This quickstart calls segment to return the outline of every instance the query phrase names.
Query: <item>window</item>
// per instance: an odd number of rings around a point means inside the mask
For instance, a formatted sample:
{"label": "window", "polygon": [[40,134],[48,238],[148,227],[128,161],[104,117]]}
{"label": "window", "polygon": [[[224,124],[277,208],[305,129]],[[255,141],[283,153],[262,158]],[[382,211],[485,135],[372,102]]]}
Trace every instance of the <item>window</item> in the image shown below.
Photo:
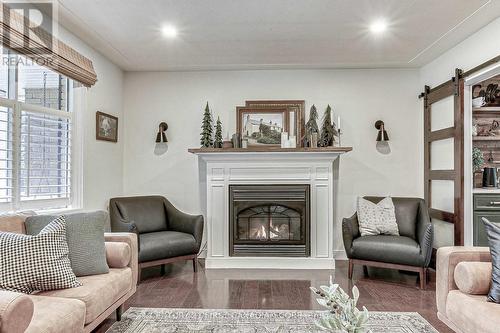
{"label": "window", "polygon": [[75,120],[72,101],[73,89],[73,81],[22,56],[4,54],[10,61],[3,59],[0,71],[0,211],[11,211],[33,209],[53,209],[70,207],[74,202],[74,185],[72,181],[74,171],[72,167],[73,139],[72,135]]}

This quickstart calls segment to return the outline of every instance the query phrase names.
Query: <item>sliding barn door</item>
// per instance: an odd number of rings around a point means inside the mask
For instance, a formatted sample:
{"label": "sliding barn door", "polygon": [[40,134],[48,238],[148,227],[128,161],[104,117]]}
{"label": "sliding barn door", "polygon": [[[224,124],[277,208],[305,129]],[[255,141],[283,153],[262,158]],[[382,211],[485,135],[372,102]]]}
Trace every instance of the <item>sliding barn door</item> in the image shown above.
{"label": "sliding barn door", "polygon": [[463,175],[464,135],[463,125],[464,119],[464,107],[463,103],[464,83],[461,70],[457,69],[453,79],[432,89],[426,85],[423,95],[424,101],[424,183],[425,199],[430,209],[430,214],[435,226],[435,241],[436,247],[448,245],[464,245],[464,179]]}

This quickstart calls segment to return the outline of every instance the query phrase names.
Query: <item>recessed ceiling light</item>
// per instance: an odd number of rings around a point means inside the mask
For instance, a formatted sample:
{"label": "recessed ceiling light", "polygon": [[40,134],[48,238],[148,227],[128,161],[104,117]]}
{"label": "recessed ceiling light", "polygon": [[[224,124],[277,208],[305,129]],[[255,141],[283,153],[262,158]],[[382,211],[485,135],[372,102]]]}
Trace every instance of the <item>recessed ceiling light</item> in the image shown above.
{"label": "recessed ceiling light", "polygon": [[381,20],[374,21],[370,26],[370,31],[373,33],[378,34],[383,32],[387,29],[387,25],[386,21],[381,19]]}
{"label": "recessed ceiling light", "polygon": [[161,29],[162,35],[167,38],[174,38],[177,36],[178,32],[175,26],[171,25],[163,25]]}

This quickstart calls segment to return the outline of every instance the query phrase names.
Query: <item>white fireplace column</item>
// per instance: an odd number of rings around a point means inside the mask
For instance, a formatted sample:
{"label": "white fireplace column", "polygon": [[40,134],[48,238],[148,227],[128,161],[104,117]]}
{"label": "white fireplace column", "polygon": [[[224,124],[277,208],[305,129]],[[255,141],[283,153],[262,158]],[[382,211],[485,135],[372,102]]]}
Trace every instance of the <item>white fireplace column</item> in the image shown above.
{"label": "white fireplace column", "polygon": [[[334,228],[334,162],[344,151],[339,148],[339,151],[283,152],[253,152],[197,151],[200,161],[199,166],[206,169],[200,173],[206,176],[206,229],[207,247],[206,268],[267,268],[296,269],[333,269],[335,265],[333,252]],[[229,188],[231,184],[247,185],[265,184],[269,185],[284,184],[310,184],[310,239],[311,253],[310,257],[230,257],[229,250]]]}

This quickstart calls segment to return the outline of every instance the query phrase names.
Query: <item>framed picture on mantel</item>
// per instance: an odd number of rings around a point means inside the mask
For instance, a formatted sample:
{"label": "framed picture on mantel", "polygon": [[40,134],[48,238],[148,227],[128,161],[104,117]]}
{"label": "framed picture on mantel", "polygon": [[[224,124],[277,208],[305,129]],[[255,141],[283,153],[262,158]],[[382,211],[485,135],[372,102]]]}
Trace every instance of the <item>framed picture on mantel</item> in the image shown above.
{"label": "framed picture on mantel", "polygon": [[287,109],[285,108],[268,109],[247,107],[237,107],[237,133],[239,133],[242,139],[248,140],[248,147],[272,147],[281,146],[281,134],[288,131],[288,126]]}
{"label": "framed picture on mantel", "polygon": [[305,100],[251,100],[245,102],[246,107],[249,107],[263,109],[270,109],[285,108],[287,112],[287,122],[286,126],[289,136],[296,136],[297,147],[303,147],[303,141],[302,139],[304,135],[303,130],[305,123]]}

